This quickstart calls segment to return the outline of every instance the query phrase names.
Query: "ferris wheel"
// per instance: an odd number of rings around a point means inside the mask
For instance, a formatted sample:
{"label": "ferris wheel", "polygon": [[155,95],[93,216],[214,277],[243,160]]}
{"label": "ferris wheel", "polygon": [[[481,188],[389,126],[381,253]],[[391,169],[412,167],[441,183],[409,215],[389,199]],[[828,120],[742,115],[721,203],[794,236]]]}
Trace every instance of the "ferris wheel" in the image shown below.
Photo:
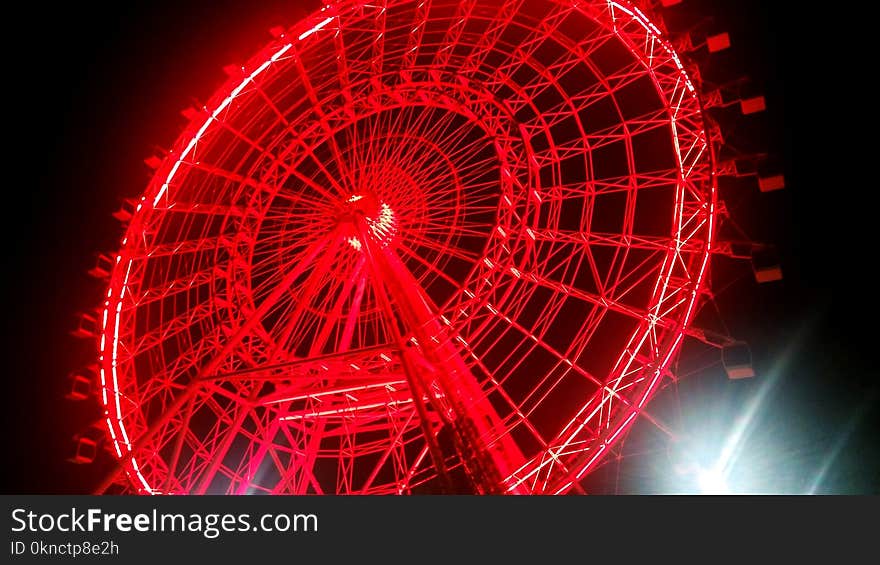
{"label": "ferris wheel", "polygon": [[100,394],[110,445],[124,472],[115,479],[140,493],[394,493],[449,492],[557,494],[582,491],[580,484],[640,416],[650,418],[648,403],[661,386],[704,297],[718,219],[715,149],[703,109],[702,92],[662,30],[638,3],[618,1],[341,0],[283,31],[244,65],[228,69],[229,79],[203,107],[188,110],[189,125],[157,168],[143,195],[133,203],[119,251],[115,253],[98,325]]}

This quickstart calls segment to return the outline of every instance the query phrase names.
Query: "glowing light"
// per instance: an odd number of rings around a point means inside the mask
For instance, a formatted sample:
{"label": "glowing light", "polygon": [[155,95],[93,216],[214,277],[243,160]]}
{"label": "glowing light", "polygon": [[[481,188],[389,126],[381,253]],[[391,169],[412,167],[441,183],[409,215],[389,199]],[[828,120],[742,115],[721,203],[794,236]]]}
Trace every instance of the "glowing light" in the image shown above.
{"label": "glowing light", "polygon": [[351,247],[357,251],[361,251],[362,249],[362,245],[360,241],[355,237],[348,237],[347,241]]}
{"label": "glowing light", "polygon": [[[380,243],[387,245],[395,234],[397,229],[397,225],[394,213],[387,203],[382,202],[379,207],[378,217],[374,219],[372,218],[367,218],[367,222],[371,229],[373,234]],[[360,200],[360,197],[353,201]],[[349,199],[350,203],[353,200]]]}
{"label": "glowing light", "polygon": [[730,493],[724,472],[719,467],[714,467],[709,469],[700,469],[697,474],[697,481],[701,494],[713,495],[728,494]]}
{"label": "glowing light", "polygon": [[297,38],[301,41],[313,34],[322,29],[333,20],[333,17],[328,17],[317,24],[312,28],[304,32]]}

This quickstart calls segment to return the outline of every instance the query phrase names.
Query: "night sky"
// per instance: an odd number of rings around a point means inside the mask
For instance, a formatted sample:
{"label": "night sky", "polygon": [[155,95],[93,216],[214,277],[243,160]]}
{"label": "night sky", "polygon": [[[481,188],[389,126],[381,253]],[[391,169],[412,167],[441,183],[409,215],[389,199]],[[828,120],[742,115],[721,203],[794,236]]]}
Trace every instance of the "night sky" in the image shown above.
{"label": "night sky", "polygon": [[[41,7],[29,4],[7,26],[21,31],[5,36],[4,122],[13,126],[7,130],[4,239],[7,250],[3,281],[5,305],[4,374],[4,493],[86,493],[101,479],[101,467],[68,464],[72,435],[99,417],[98,407],[65,400],[68,373],[95,357],[90,342],[70,337],[77,313],[99,304],[102,284],[86,275],[97,253],[115,250],[122,228],[111,215],[123,198],[139,196],[150,176],[143,159],[172,143],[184,126],[183,107],[207,99],[224,80],[223,65],[243,61],[269,40],[268,28],[293,23],[316,7],[319,2],[214,0],[183,2],[127,2],[112,9],[84,4]],[[731,333],[751,343],[759,378],[748,382],[728,382],[717,366],[683,388],[682,411],[692,416],[691,429],[711,421],[720,426],[764,390],[764,401],[744,450],[761,459],[757,491],[807,492],[826,465],[817,493],[880,493],[880,450],[876,425],[880,395],[876,357],[877,286],[869,273],[874,269],[876,228],[872,145],[874,100],[862,77],[867,68],[858,64],[863,40],[846,35],[852,16],[832,11],[802,14],[775,2],[684,1],[684,10],[716,17],[709,29],[730,32],[734,47],[711,61],[734,73],[749,74],[757,93],[766,92],[768,112],[735,133],[771,151],[787,178],[787,190],[761,195],[753,184],[728,198],[734,218],[754,239],[775,242],[780,248],[785,281],[760,286],[751,282],[748,263],[718,302]],[[630,493],[660,491],[655,466],[627,467]]]}

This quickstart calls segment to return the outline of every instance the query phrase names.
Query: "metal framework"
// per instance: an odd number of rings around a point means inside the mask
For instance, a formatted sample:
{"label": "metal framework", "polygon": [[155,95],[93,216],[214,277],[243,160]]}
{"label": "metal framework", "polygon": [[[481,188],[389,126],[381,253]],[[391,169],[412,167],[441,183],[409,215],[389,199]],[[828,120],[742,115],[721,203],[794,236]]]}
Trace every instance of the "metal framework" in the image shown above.
{"label": "metal framework", "polygon": [[100,324],[100,381],[107,428],[129,488],[141,493],[562,493],[574,490],[641,413],[664,378],[703,296],[716,219],[713,153],[696,86],[662,31],[634,3],[609,1],[344,0],[330,5],[277,37],[231,76],[205,106],[197,110],[136,205],[114,264]]}

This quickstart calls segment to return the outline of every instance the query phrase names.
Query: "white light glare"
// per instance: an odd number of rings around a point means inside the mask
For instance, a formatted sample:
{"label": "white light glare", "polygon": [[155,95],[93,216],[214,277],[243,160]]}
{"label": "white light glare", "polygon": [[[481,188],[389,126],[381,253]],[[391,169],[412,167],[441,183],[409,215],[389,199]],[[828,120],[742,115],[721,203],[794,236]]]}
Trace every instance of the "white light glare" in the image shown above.
{"label": "white light glare", "polygon": [[721,495],[730,493],[724,472],[719,467],[715,467],[708,469],[700,469],[697,474],[697,481],[701,494],[710,495]]}

